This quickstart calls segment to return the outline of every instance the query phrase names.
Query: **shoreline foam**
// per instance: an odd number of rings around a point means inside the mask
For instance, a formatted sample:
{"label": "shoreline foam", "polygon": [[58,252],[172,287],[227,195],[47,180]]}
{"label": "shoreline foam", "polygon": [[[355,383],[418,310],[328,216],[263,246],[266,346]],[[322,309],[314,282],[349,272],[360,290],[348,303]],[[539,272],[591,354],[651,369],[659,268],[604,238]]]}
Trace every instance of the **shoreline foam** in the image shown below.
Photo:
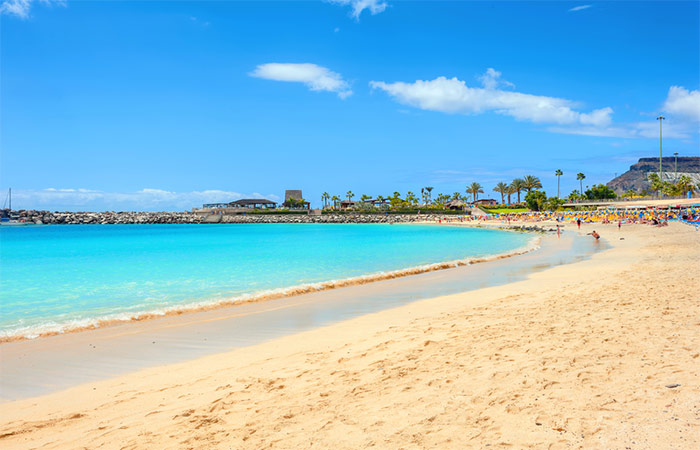
{"label": "shoreline foam", "polygon": [[[137,322],[218,309],[291,297],[311,293],[376,282],[487,262],[518,256],[537,250],[540,245],[541,237],[533,237],[528,244],[507,252],[422,265],[401,269],[373,273],[350,278],[303,284],[281,288],[270,289],[219,300],[194,302],[160,309],[129,313],[123,312],[90,318],[73,320],[67,323],[54,323],[11,329],[0,333],[0,344],[43,338],[63,334],[87,331],[133,322]],[[444,224],[448,226],[459,226],[462,224]]]}

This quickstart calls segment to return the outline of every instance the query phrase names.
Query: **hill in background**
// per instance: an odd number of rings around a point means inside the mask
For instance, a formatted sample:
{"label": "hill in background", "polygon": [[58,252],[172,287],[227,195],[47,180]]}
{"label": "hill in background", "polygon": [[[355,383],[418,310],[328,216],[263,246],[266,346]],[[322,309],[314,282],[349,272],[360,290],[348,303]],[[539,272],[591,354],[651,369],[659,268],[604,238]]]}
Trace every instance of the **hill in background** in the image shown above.
{"label": "hill in background", "polygon": [[[659,169],[659,158],[641,158],[638,162],[631,166],[629,170],[607,183],[607,186],[611,188],[619,195],[630,189],[639,192],[650,189],[650,184],[647,177],[651,173],[658,173]],[[700,157],[677,157],[677,173],[676,170],[676,161],[675,157],[664,157],[662,160],[663,171],[662,176],[663,181],[675,182],[680,176],[685,175],[690,177],[692,183],[697,185],[700,181]]]}

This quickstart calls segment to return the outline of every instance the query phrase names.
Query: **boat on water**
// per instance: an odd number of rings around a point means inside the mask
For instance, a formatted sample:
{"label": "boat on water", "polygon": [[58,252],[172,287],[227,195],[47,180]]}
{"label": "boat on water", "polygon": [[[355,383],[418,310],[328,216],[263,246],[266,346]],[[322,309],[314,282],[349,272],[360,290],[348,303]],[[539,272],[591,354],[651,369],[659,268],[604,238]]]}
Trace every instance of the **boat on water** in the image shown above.
{"label": "boat on water", "polygon": [[[11,188],[10,188],[4,204],[3,205],[3,214],[0,218],[0,226],[22,226],[31,225],[32,223],[21,220],[17,214],[12,212],[11,197]],[[5,212],[5,205],[8,205],[8,212]]]}

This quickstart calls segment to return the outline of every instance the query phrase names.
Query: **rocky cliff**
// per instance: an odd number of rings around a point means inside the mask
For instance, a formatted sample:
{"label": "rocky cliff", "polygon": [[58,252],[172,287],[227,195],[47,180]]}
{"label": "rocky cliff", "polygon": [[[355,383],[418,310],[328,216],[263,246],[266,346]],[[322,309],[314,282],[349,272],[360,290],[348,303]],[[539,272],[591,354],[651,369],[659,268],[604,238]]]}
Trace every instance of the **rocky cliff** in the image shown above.
{"label": "rocky cliff", "polygon": [[[648,179],[648,173],[658,173],[659,167],[659,158],[641,158],[636,164],[632,165],[628,171],[608,182],[607,185],[615,191],[618,195],[630,189],[637,191],[649,190],[650,186]],[[662,159],[663,169],[663,180],[672,182],[682,175],[686,175],[690,177],[694,184],[700,183],[700,157],[677,157],[677,174],[675,170],[675,163],[676,161],[674,157],[665,157]]]}

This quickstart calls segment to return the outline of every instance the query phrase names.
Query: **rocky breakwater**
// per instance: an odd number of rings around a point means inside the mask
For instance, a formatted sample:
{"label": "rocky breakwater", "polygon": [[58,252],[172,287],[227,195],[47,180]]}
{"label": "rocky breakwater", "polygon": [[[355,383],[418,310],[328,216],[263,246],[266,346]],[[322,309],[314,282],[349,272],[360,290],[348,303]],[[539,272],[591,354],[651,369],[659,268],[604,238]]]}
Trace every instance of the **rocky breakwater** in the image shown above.
{"label": "rocky breakwater", "polygon": [[[83,224],[164,224],[187,223],[199,223],[203,222],[203,217],[187,212],[57,212],[30,210],[12,211],[11,217],[23,222],[38,224],[68,224],[72,225]],[[8,210],[2,210],[4,218],[10,214]]]}
{"label": "rocky breakwater", "polygon": [[[292,214],[266,215],[204,215],[187,212],[57,212],[30,210],[12,211],[11,217],[23,222],[37,224],[55,225],[106,224],[181,224],[254,223],[412,223],[426,221],[433,222],[438,220],[442,216],[430,215],[381,215],[359,214],[299,215]],[[11,211],[2,209],[2,216],[7,217]]]}

